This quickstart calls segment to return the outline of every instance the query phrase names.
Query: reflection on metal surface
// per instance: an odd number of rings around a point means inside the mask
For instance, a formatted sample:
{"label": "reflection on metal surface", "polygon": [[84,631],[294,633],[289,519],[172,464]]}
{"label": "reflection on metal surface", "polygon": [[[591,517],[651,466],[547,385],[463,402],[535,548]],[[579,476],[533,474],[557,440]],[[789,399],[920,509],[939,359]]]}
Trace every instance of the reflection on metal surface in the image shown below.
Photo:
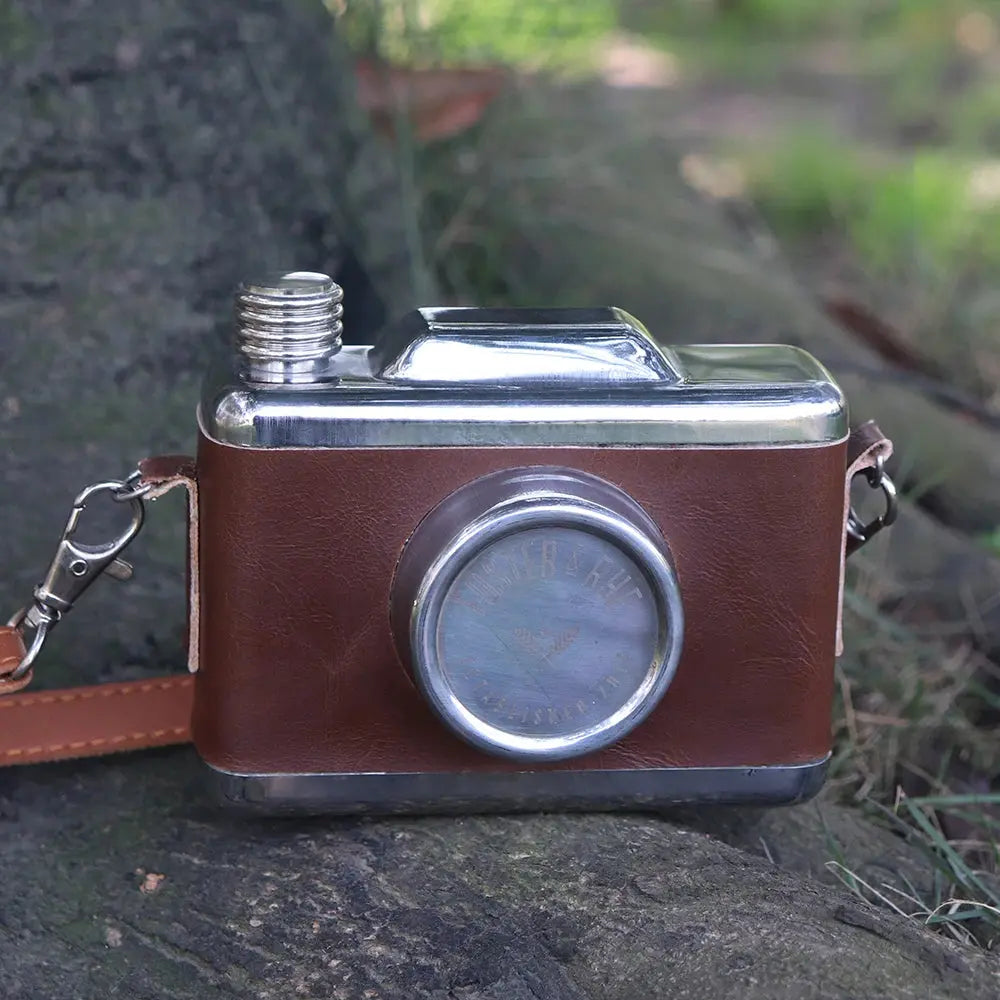
{"label": "reflection on metal surface", "polygon": [[236,345],[246,364],[249,376],[260,383],[312,382],[340,346],[343,290],[326,275],[315,272],[296,271],[275,273],[241,285],[236,295]]}
{"label": "reflection on metal surface", "polygon": [[[813,378],[777,373],[771,381],[758,369],[760,351],[773,358],[774,348],[741,347],[745,381],[733,379],[735,350],[727,347],[728,377],[721,381],[686,377],[681,383],[626,386],[600,392],[581,387],[557,393],[549,389],[515,390],[478,385],[435,388],[404,386],[354,374],[304,386],[268,386],[241,381],[229,368],[214,371],[205,383],[199,417],[205,434],[221,443],[254,448],[307,447],[537,446],[795,446],[841,442],[847,435],[847,410],[844,396],[832,379],[818,368]],[[365,369],[364,349],[343,348],[336,357],[339,366],[350,363],[355,371]]]}
{"label": "reflection on metal surface", "polygon": [[713,804],[776,805],[802,802],[816,794],[824,782],[828,759],[801,765],[754,767],[707,767],[612,770],[546,770],[530,772],[368,773],[238,775],[210,767],[211,782],[219,799],[233,806],[270,813],[281,811],[320,814],[390,814],[511,812],[556,809],[649,811],[686,803]]}
{"label": "reflection on metal surface", "polygon": [[668,351],[658,345],[639,322],[620,309],[516,309],[440,308],[416,310],[390,331],[372,351],[380,379],[401,384],[495,384],[516,386],[547,384],[561,387],[679,381],[679,375]]}
{"label": "reflection on metal surface", "polygon": [[645,718],[663,696],[673,676],[683,643],[683,610],[676,576],[662,535],[636,503],[622,491],[597,477],[557,467],[509,470],[483,477],[454,492],[423,520],[404,551],[393,587],[392,612],[397,641],[423,692],[442,719],[460,736],[486,752],[521,760],[555,760],[582,755],[615,742]]}
{"label": "reflection on metal surface", "polygon": [[[804,350],[781,345],[663,346],[637,321],[619,309],[420,309],[384,331],[373,347],[340,347],[340,290],[335,285],[298,288],[310,276],[298,273],[281,279],[296,285],[295,296],[246,285],[239,300],[238,357],[211,370],[203,387],[199,419],[206,434],[220,443],[246,447],[599,446],[793,446],[842,441],[848,432],[845,396],[825,369]],[[301,313],[282,299],[303,298]]]}

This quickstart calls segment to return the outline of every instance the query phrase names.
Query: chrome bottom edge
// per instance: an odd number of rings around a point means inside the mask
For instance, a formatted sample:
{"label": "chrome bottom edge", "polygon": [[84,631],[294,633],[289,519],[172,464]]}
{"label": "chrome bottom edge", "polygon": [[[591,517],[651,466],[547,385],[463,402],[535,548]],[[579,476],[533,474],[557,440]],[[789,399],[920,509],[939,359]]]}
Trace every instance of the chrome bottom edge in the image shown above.
{"label": "chrome bottom edge", "polygon": [[678,805],[790,805],[813,797],[824,783],[829,757],[807,764],[752,767],[695,767],[644,769],[528,772],[235,774],[208,765],[214,793],[225,805],[266,814],[384,815],[457,814],[546,811],[654,811]]}

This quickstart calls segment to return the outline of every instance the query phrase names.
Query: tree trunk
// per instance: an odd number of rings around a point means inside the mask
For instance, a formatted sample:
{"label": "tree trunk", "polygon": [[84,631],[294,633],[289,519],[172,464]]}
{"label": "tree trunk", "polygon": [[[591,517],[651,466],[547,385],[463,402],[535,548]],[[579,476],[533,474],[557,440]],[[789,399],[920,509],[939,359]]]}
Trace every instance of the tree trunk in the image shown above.
{"label": "tree trunk", "polygon": [[[352,65],[335,43],[331,18],[318,2],[226,1],[207,5],[186,0],[52,4],[0,2],[0,328],[5,358],[0,379],[0,439],[6,459],[0,478],[0,505],[6,524],[0,599],[4,619],[26,601],[50,559],[73,497],[88,483],[123,476],[146,454],[193,449],[198,387],[209,358],[228,340],[232,288],[261,269],[288,267],[346,272],[345,322],[354,339],[364,339],[384,315],[412,308],[415,262],[407,253],[399,186],[388,151],[376,143],[354,107]],[[81,661],[102,669],[121,661],[157,666],[182,660],[184,523],[180,501],[170,498],[152,510],[142,540],[129,554],[137,563],[135,584],[95,586],[73,616],[75,628],[57,630],[47,651],[46,679],[67,683]]]}

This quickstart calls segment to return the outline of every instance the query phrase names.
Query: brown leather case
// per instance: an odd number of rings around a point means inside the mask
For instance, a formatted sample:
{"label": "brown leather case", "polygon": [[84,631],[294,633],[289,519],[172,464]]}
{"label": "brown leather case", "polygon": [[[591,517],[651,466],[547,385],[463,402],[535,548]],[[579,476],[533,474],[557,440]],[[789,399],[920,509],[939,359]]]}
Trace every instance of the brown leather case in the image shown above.
{"label": "brown leather case", "polygon": [[390,583],[404,544],[423,516],[456,488],[489,471],[535,465],[561,465],[599,475],[632,495],[660,526],[675,559],[686,615],[684,651],[673,683],[649,718],[616,745],[588,756],[533,768],[569,769],[799,764],[816,761],[828,754],[843,526],[845,442],[815,447],[618,449],[578,448],[254,449],[223,445],[201,436],[198,459],[200,531],[200,664],[196,679],[192,736],[202,756],[217,768],[242,774],[524,770],[468,746],[446,729],[427,706],[395,651],[389,621]]}

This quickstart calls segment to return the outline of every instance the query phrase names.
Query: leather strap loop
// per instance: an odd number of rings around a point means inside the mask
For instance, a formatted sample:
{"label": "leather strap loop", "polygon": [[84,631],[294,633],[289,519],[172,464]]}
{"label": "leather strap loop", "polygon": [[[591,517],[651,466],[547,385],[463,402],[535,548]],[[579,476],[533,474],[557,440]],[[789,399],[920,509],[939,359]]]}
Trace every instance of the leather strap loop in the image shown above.
{"label": "leather strap loop", "polygon": [[0,626],[0,695],[12,694],[24,688],[31,682],[32,674],[30,670],[18,679],[13,679],[9,676],[21,663],[26,654],[26,650],[22,636],[19,630],[10,626]]}
{"label": "leather strap loop", "polygon": [[874,420],[869,420],[853,429],[849,436],[847,446],[847,473],[852,476],[864,468],[874,466],[878,454],[882,454],[883,458],[888,458],[892,452],[892,445]]}
{"label": "leather strap loop", "polygon": [[874,468],[880,460],[886,461],[892,454],[892,445],[874,421],[870,420],[856,427],[849,436],[847,446],[847,466],[845,474],[843,527],[844,549],[841,557],[838,613],[836,631],[836,657],[843,654],[843,605],[846,569],[846,560],[861,544],[848,534],[847,527],[851,497],[851,485],[855,476],[867,468]]}
{"label": "leather strap loop", "polygon": [[187,619],[188,637],[187,641],[188,659],[188,669],[192,674],[197,672],[200,648],[200,600],[199,577],[200,552],[197,465],[194,457],[183,455],[166,455],[143,459],[139,464],[140,484],[151,486],[145,498],[151,502],[180,486],[186,490],[188,499],[188,541],[187,584],[188,596]]}

